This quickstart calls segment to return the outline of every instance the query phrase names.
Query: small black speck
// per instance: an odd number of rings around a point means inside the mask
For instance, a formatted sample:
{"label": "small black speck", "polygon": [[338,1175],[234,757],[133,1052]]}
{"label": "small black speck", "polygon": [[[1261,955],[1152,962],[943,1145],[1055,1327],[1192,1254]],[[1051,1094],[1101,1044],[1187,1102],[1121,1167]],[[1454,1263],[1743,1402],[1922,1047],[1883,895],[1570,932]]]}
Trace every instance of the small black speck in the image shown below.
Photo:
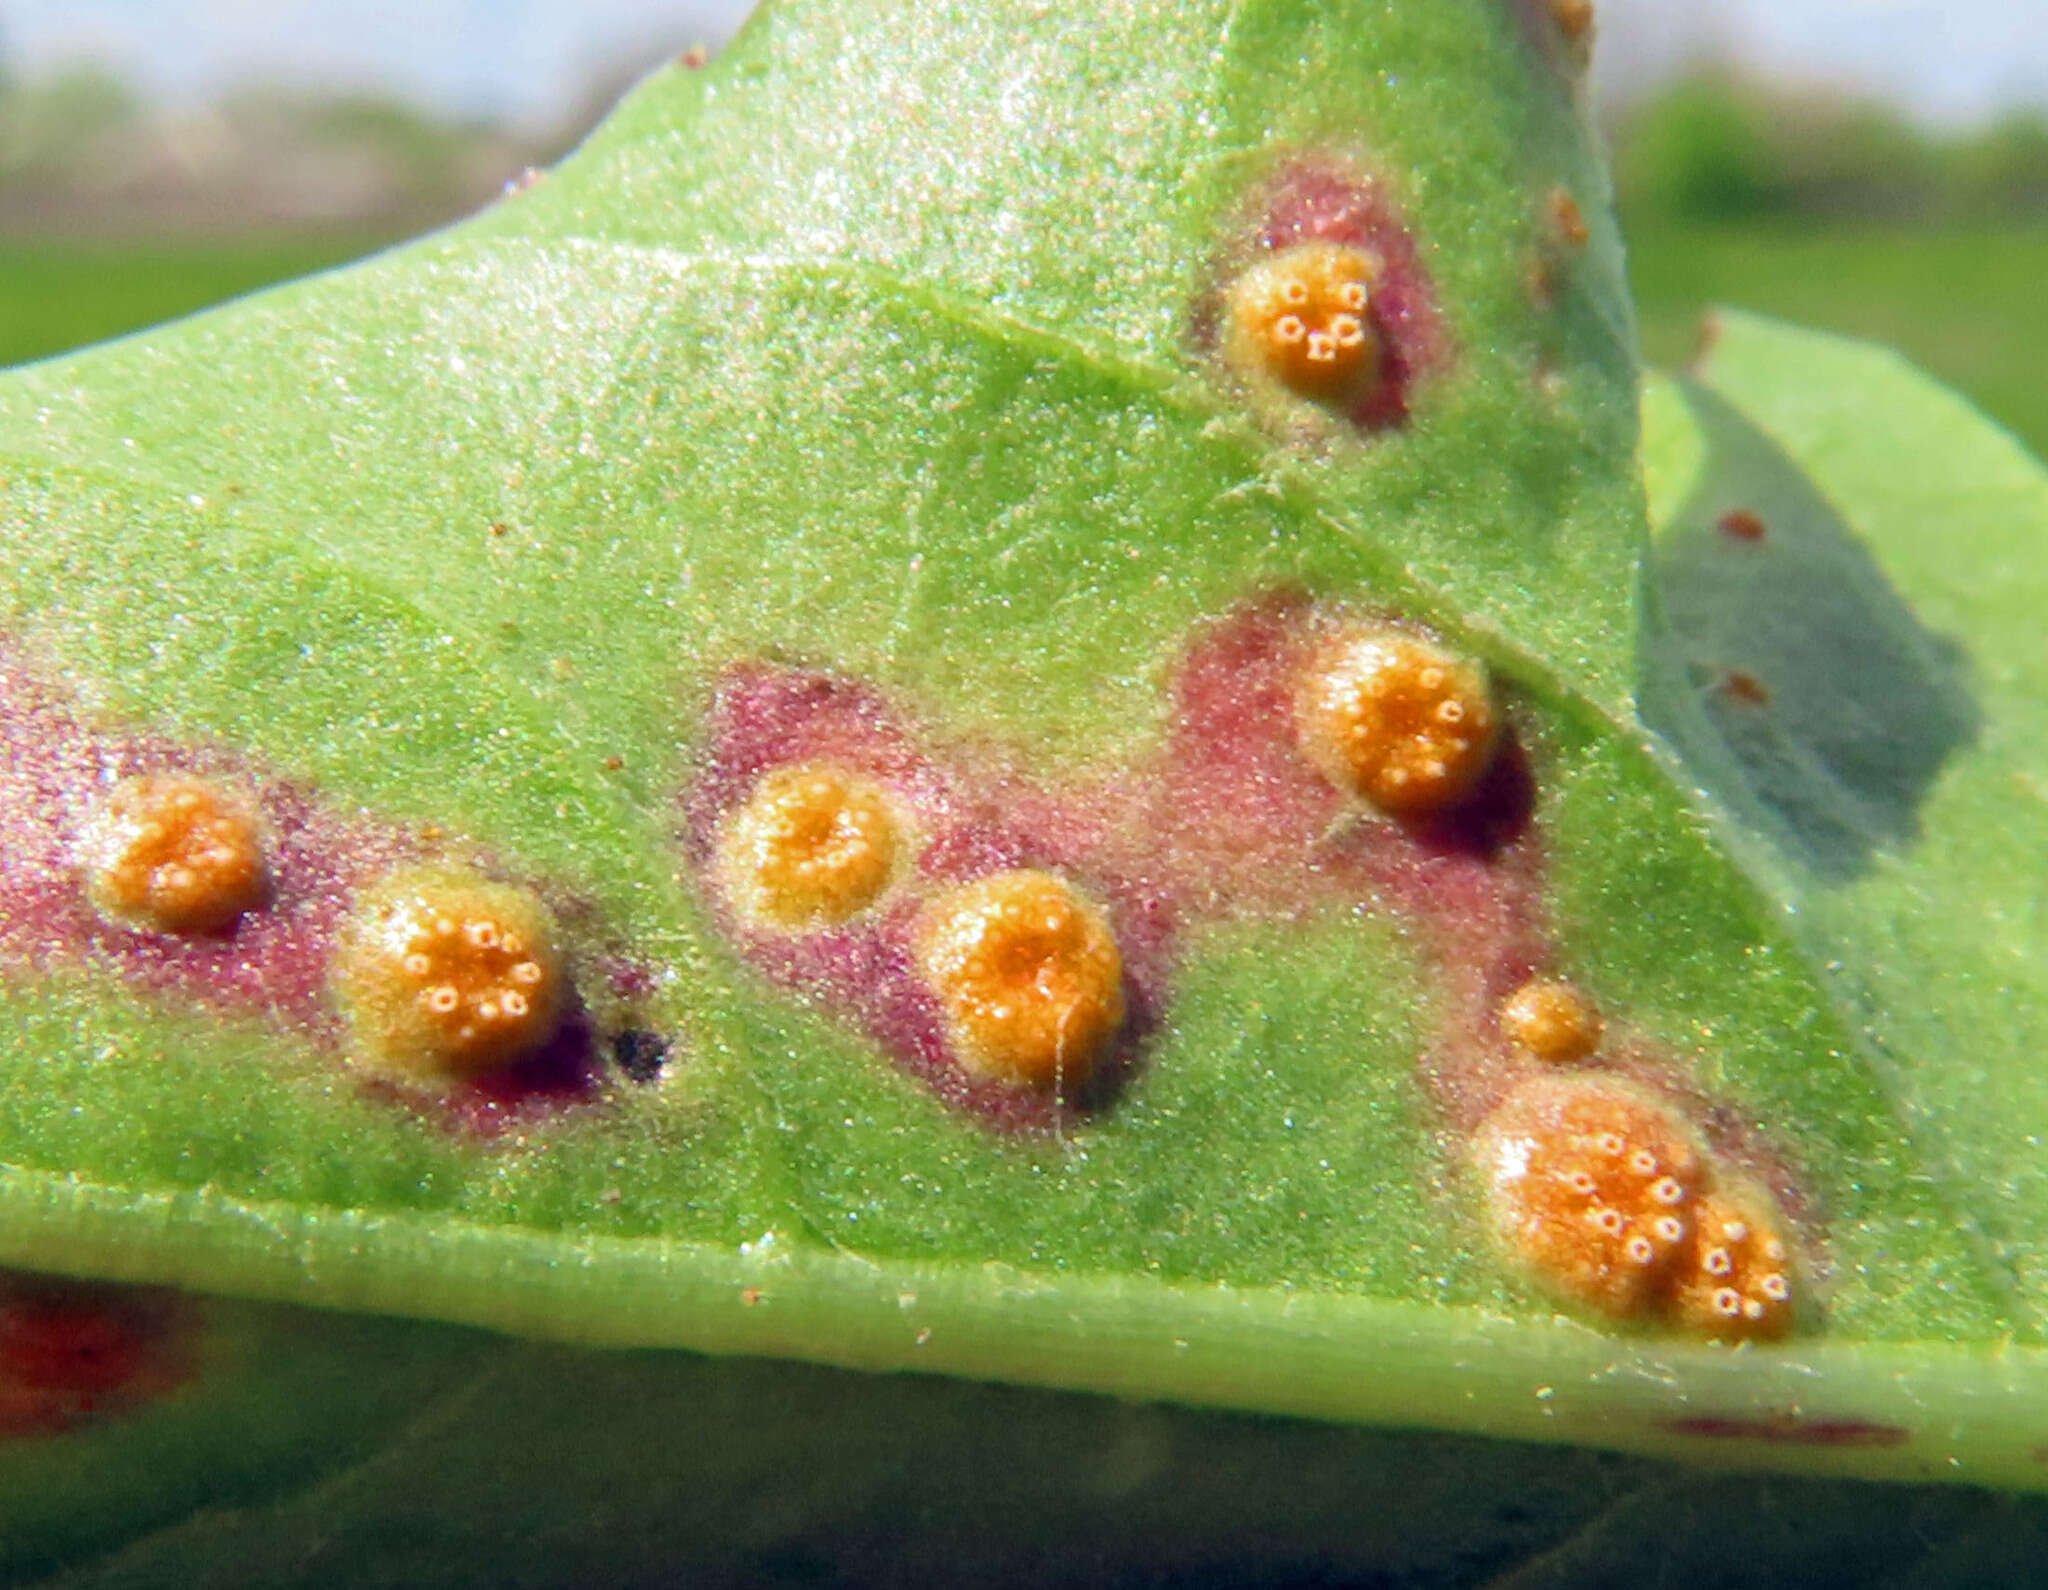
{"label": "small black speck", "polygon": [[643,1030],[629,1029],[617,1033],[612,1041],[614,1059],[620,1070],[634,1082],[650,1083],[658,1079],[663,1072],[670,1047],[669,1041],[658,1034]]}

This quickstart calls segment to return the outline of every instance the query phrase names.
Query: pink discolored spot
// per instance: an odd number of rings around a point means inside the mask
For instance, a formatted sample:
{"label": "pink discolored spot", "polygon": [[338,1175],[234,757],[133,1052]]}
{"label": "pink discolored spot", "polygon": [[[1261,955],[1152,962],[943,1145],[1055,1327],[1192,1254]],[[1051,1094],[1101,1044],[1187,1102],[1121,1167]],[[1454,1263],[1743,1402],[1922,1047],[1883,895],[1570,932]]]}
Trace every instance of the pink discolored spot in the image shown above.
{"label": "pink discolored spot", "polygon": [[135,1409],[176,1389],[196,1371],[198,1321],[195,1306],[178,1294],[158,1289],[121,1287],[0,1271],[0,1440],[59,1433],[94,1417]]}
{"label": "pink discolored spot", "polygon": [[[220,747],[181,744],[146,730],[99,724],[33,671],[14,649],[0,643],[0,868],[0,959],[40,970],[67,962],[102,969],[144,990],[266,1019],[334,1050],[344,1037],[329,990],[331,960],[340,930],[357,893],[398,868],[432,860],[443,848],[439,834],[336,809],[300,782],[277,777]],[[79,841],[106,792],[127,778],[172,772],[202,774],[251,790],[271,847],[268,898],[218,933],[168,935],[110,921],[92,908],[81,879]],[[598,1070],[589,1022],[569,1019],[542,1050],[494,1079],[461,1083],[447,1095],[450,1118],[485,1128],[517,1106],[560,1103],[594,1095]],[[614,956],[611,980],[652,979]]]}
{"label": "pink discolored spot", "polygon": [[1787,1411],[1762,1418],[1723,1416],[1699,1416],[1662,1421],[1659,1427],[1676,1434],[1718,1440],[1741,1440],[1806,1446],[1891,1448],[1906,1444],[1912,1438],[1909,1429],[1859,1420],[1809,1420]]}
{"label": "pink discolored spot", "polygon": [[1322,243],[1355,250],[1378,263],[1366,315],[1380,346],[1378,379],[1345,401],[1344,417],[1367,433],[1400,426],[1408,417],[1416,383],[1447,365],[1452,351],[1432,279],[1422,263],[1416,243],[1378,179],[1356,174],[1331,157],[1308,157],[1287,168],[1264,192],[1243,235],[1217,263],[1215,283],[1194,305],[1191,330],[1196,345],[1210,352],[1219,347],[1226,287],[1252,265],[1300,245]]}
{"label": "pink discolored spot", "polygon": [[[1187,928],[1208,920],[1285,918],[1338,905],[1362,905],[1414,920],[1453,990],[1447,1036],[1431,1063],[1464,1077],[1480,1047],[1499,1055],[1504,1074],[1483,1090],[1491,1097],[1522,1074],[1492,1019],[1493,1006],[1549,954],[1541,930],[1530,764],[1518,746],[1460,808],[1428,823],[1404,826],[1364,815],[1304,756],[1293,716],[1298,677],[1318,630],[1319,609],[1303,592],[1278,591],[1250,601],[1196,634],[1174,677],[1172,728],[1160,751],[1110,778],[1065,784],[1023,777],[1017,754],[983,743],[951,752],[934,749],[872,687],[817,672],[750,663],[727,672],[711,704],[705,771],[685,799],[685,844],[727,933],[747,958],[779,982],[851,1017],[881,1048],[951,1102],[1006,1125],[1044,1125],[1062,1110],[1099,1108],[1117,1094],[1170,1001],[1173,965]],[[1070,876],[1103,906],[1124,959],[1129,1015],[1110,1061],[1082,1093],[1057,1107],[969,1075],[951,1051],[939,1008],[915,975],[909,940],[920,906],[941,887],[1024,867]],[[783,933],[750,928],[722,895],[714,873],[718,826],[766,773],[802,764],[837,766],[884,784],[914,827],[916,860],[908,880],[864,917],[819,932]],[[1457,1114],[1484,1113],[1476,1099]]]}
{"label": "pink discolored spot", "polygon": [[[1065,1115],[1101,1108],[1120,1089],[1158,1010],[1167,929],[1141,888],[1087,867],[1102,832],[1100,816],[1049,798],[996,763],[967,772],[929,755],[891,707],[871,688],[816,671],[748,664],[728,671],[713,698],[706,769],[685,803],[685,841],[725,929],[751,961],[779,983],[849,1017],[887,1053],[947,1101],[1007,1128],[1047,1127]],[[1081,872],[1105,909],[1124,956],[1126,1017],[1116,1040],[1084,1086],[1070,1095],[1050,1098],[967,1073],[950,1047],[943,1012],[913,966],[912,929],[919,905],[938,888],[1020,868]],[[852,921],[801,934],[763,930],[745,924],[711,879],[719,824],[768,772],[805,764],[833,766],[862,775],[887,790],[907,816],[914,858],[908,881]]]}

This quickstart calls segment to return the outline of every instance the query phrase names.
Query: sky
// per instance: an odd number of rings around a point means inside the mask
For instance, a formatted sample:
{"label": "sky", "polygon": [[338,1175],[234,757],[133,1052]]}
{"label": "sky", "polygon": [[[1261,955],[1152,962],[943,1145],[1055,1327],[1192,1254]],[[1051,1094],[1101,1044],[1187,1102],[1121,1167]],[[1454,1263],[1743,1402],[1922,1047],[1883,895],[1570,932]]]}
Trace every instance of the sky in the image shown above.
{"label": "sky", "polygon": [[[382,87],[447,110],[544,123],[570,110],[595,76],[696,42],[715,43],[728,35],[748,8],[746,0],[0,0],[0,58],[21,74],[93,57],[171,102],[201,102],[239,80]],[[2048,0],[1599,0],[1602,47],[1597,69],[1606,87],[1635,84],[1705,53],[1738,59],[1780,76],[1845,83],[1888,95],[1932,123],[1966,124],[2009,104],[2048,106]]]}

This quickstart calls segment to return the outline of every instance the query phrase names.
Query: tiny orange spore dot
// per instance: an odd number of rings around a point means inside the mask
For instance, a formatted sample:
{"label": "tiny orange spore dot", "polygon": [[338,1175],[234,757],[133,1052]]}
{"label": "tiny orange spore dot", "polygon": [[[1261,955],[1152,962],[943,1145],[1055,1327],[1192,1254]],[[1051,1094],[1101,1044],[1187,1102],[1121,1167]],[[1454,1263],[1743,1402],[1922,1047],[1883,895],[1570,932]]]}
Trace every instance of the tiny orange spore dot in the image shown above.
{"label": "tiny orange spore dot", "polygon": [[1776,1339],[1790,1332],[1797,1320],[1797,1284],[1792,1247],[1773,1199],[1753,1186],[1725,1186],[1702,1196],[1694,1207],[1693,1240],[1673,1272],[1669,1309],[1674,1322],[1696,1333],[1725,1340]]}
{"label": "tiny orange spore dot", "polygon": [[1587,1078],[1543,1077],[1517,1088],[1481,1126],[1476,1142],[1479,1166],[1487,1181],[1492,1220],[1508,1252],[1554,1292],[1617,1320],[1652,1314],[1692,1236],[1692,1212],[1705,1172],[1689,1131],[1672,1112],[1627,1086]]}
{"label": "tiny orange spore dot", "polygon": [[1580,206],[1573,195],[1565,187],[1559,186],[1551,189],[1546,202],[1551,230],[1559,242],[1574,251],[1584,249],[1590,241],[1590,230]]}
{"label": "tiny orange spore dot", "polygon": [[916,927],[913,946],[918,969],[943,1008],[960,1062],[968,1071],[1045,1090],[1077,1085],[1086,1078],[1125,1018],[1121,954],[1105,918],[1061,879],[1043,871],[1017,870],[992,875],[952,890],[925,908]]}
{"label": "tiny orange spore dot", "polygon": [[1597,1048],[1605,1026],[1597,1005],[1572,983],[1558,979],[1532,978],[1515,989],[1503,1002],[1498,1013],[1503,1034],[1540,1060],[1563,1064],[1584,1059]]}
{"label": "tiny orange spore dot", "polygon": [[1478,661],[1461,657],[1410,631],[1384,623],[1344,627],[1320,651],[1301,680],[1295,704],[1297,733],[1307,757],[1336,785],[1399,817],[1421,817],[1443,811],[1471,792],[1491,763],[1500,727],[1486,671]]}
{"label": "tiny orange spore dot", "polygon": [[1565,38],[1575,44],[1581,43],[1590,37],[1595,19],[1593,0],[1550,0],[1549,9],[1553,21]]}
{"label": "tiny orange spore dot", "polygon": [[554,1033],[564,1009],[567,983],[552,916],[531,890],[458,871],[424,868],[396,873],[359,897],[343,929],[332,971],[333,986],[351,1027],[351,1060],[368,1070],[418,1082],[446,1081],[499,1069],[534,1051]]}
{"label": "tiny orange spore dot", "polygon": [[726,819],[719,836],[716,867],[721,884],[741,914],[754,925],[790,930],[816,929],[844,923],[879,900],[897,871],[904,844],[904,826],[887,794],[871,780],[828,765],[805,764],[775,769],[760,777],[746,801]]}
{"label": "tiny orange spore dot", "polygon": [[240,793],[195,775],[167,774],[132,777],[115,786],[87,825],[81,848],[88,897],[103,916],[146,931],[182,934],[220,931],[266,901],[270,883],[265,836],[253,807]]}
{"label": "tiny orange spore dot", "polygon": [[1737,508],[1723,513],[1716,522],[1718,529],[1732,540],[1752,543],[1762,541],[1767,536],[1767,529],[1762,517],[1752,510]]}
{"label": "tiny orange spore dot", "polygon": [[1291,247],[1258,262],[1240,276],[1229,292],[1223,348],[1226,362],[1242,376],[1255,381],[1274,382],[1297,395],[1323,402],[1341,402],[1369,388],[1378,378],[1383,350],[1370,313],[1371,297],[1381,271],[1377,259],[1362,250],[1328,242],[1308,242]]}

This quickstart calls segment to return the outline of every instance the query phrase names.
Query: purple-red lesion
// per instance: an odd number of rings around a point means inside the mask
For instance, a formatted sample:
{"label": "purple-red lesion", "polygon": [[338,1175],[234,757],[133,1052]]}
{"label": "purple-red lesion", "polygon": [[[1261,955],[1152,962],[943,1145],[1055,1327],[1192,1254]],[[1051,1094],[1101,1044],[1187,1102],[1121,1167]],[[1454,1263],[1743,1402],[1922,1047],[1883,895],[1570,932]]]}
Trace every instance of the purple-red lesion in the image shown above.
{"label": "purple-red lesion", "polygon": [[1909,1443],[1912,1434],[1908,1428],[1857,1419],[1812,1419],[1793,1412],[1776,1412],[1763,1417],[1702,1415],[1660,1421],[1659,1427],[1673,1434],[1717,1440],[1755,1441],[1768,1444],[1831,1447],[1895,1448]]}
{"label": "purple-red lesion", "polygon": [[[104,970],[145,991],[266,1020],[339,1056],[348,1038],[330,989],[334,953],[353,901],[394,871],[443,859],[449,843],[437,829],[376,819],[323,800],[314,790],[217,746],[181,743],[144,729],[95,721],[8,645],[0,648],[0,906],[0,962],[46,971],[66,964]],[[145,775],[192,775],[244,792],[268,840],[268,887],[260,908],[246,911],[216,933],[157,933],[96,910],[86,885],[82,843],[109,791]],[[442,1119],[488,1132],[516,1118],[597,1096],[604,1069],[590,1014],[573,998],[552,1038],[516,1064],[494,1074],[461,1081],[438,1100],[416,1101]],[[368,1091],[412,1097],[371,1078]]]}
{"label": "purple-red lesion", "polygon": [[0,1271],[0,1440],[62,1433],[91,1419],[134,1410],[176,1391],[197,1373],[201,1319],[197,1306],[180,1294],[163,1289],[107,1285]]}
{"label": "purple-red lesion", "polygon": [[[1301,674],[1325,625],[1321,607],[1300,591],[1260,596],[1197,633],[1174,674],[1170,731],[1160,749],[1116,773],[1065,781],[1028,776],[1021,755],[985,741],[942,747],[873,686],[821,671],[750,662],[727,670],[711,701],[703,772],[685,798],[685,845],[724,933],[769,977],[851,1017],[887,1053],[952,1103],[1008,1126],[1040,1125],[1107,1104],[1124,1085],[1171,997],[1174,966],[1192,928],[1220,919],[1284,919],[1335,906],[1366,904],[1418,919],[1446,969],[1507,961],[1522,968],[1542,955],[1529,764],[1519,745],[1454,809],[1412,825],[1367,818],[1303,754],[1293,712]],[[1103,909],[1124,965],[1126,1015],[1110,1052],[1077,1094],[1052,1100],[972,1073],[951,1041],[939,1003],[918,976],[913,933],[921,911],[949,888],[1025,868],[1068,880]],[[833,767],[884,789],[910,829],[908,877],[869,912],[798,934],[751,922],[719,883],[721,827],[769,774],[806,765]]]}
{"label": "purple-red lesion", "polygon": [[[1535,770],[1519,702],[1492,685],[1476,660],[1409,619],[1287,588],[1259,594],[1193,631],[1169,678],[1166,731],[1156,747],[1114,770],[1061,777],[983,735],[946,743],[875,686],[824,671],[754,662],[729,668],[714,691],[701,773],[685,799],[686,849],[721,930],[757,969],[859,1027],[879,1049],[949,1103],[1007,1129],[1043,1128],[1110,1104],[1146,1060],[1146,1038],[1170,1019],[1178,959],[1203,927],[1230,920],[1290,921],[1346,908],[1398,921],[1428,969],[1434,1024],[1417,1066],[1448,1133],[1480,1150],[1545,1098],[1595,1111],[1621,1101],[1702,1156],[1685,1211],[1666,1210],[1671,1261],[1646,1293],[1581,1285],[1573,1299],[1718,1339],[1777,1336],[1792,1328],[1819,1239],[1797,1177],[1743,1114],[1699,1089],[1684,1059],[1632,1028],[1625,1011],[1588,1017],[1569,1045],[1532,1043],[1513,1002],[1561,976],[1562,949],[1550,933]],[[819,790],[867,789],[900,820],[901,874],[852,913],[791,924],[761,918],[732,879],[727,835],[764,789],[785,790],[806,769],[832,770]],[[1070,991],[1077,1030],[1092,1035],[1122,1015],[1110,1053],[1078,1087],[1059,1087],[1041,1017],[1008,1009],[988,1033],[1030,1033],[1007,1072],[960,1022],[1007,997],[981,970],[966,1000],[931,951],[934,916],[973,898],[976,880],[1084,921],[1097,909],[1106,931],[1045,925],[1048,961],[1018,985]],[[1332,646],[1387,638],[1406,669],[1388,684],[1374,671],[1359,734],[1406,736],[1400,754],[1437,755],[1437,706],[1455,701],[1451,725],[1492,758],[1478,778],[1443,778],[1442,802],[1388,803],[1330,746],[1320,711],[1332,689]],[[1511,1254],[1552,1285],[1578,1250],[1540,1199],[1509,1221]],[[1723,1320],[1717,1297],[1732,1287],[1756,1291],[1759,1317]],[[1123,999],[1100,985],[1099,970],[1121,956]],[[1551,1130],[1541,1108],[1522,1135]]]}
{"label": "purple-red lesion", "polygon": [[1407,421],[1418,383],[1442,369],[1451,359],[1451,346],[1437,294],[1414,238],[1379,177],[1360,173],[1333,156],[1301,157],[1255,198],[1249,220],[1215,264],[1212,285],[1199,296],[1192,311],[1191,338],[1198,349],[1219,357],[1233,354],[1233,295],[1240,284],[1292,257],[1304,259],[1321,274],[1332,259],[1363,262],[1365,351],[1373,355],[1357,380],[1314,390],[1296,388],[1296,395],[1326,404],[1364,433],[1396,428]]}
{"label": "purple-red lesion", "polygon": [[[1064,1116],[1100,1108],[1116,1095],[1156,1019],[1167,962],[1167,923],[1141,883],[1091,865],[1101,852],[1102,816],[1054,798],[998,764],[968,768],[934,756],[877,690],[821,671],[753,664],[728,669],[712,701],[704,772],[687,796],[684,842],[724,930],[752,962],[779,983],[849,1015],[883,1050],[949,1102],[1006,1127],[1048,1126]],[[921,907],[947,888],[1023,868],[1076,877],[1103,903],[1123,958],[1125,1016],[1082,1088],[1053,1096],[972,1074],[956,1053],[939,1000],[917,973],[913,933]],[[849,919],[795,934],[752,923],[716,883],[720,826],[775,770],[806,765],[830,766],[859,776],[885,791],[908,825],[906,880],[871,909]]]}

